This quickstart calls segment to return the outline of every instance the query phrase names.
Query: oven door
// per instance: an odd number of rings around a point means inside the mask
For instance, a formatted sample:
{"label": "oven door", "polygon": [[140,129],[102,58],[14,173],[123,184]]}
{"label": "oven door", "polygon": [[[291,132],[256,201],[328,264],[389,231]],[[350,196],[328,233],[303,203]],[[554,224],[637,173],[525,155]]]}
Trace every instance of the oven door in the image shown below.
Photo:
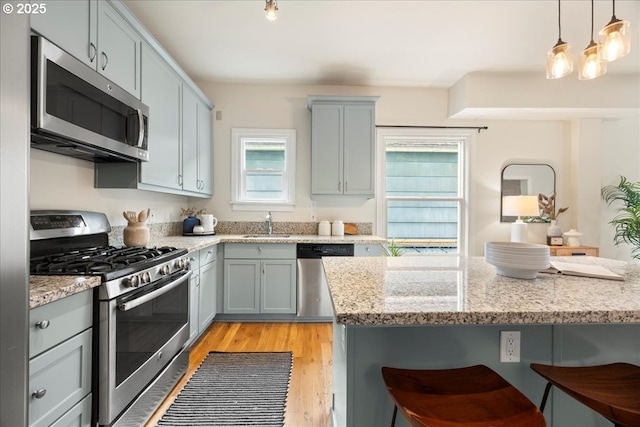
{"label": "oven door", "polygon": [[110,425],[135,398],[141,393],[184,346],[189,337],[189,288],[188,281],[192,271],[180,271],[127,295],[107,301],[100,301],[99,350],[99,425]]}

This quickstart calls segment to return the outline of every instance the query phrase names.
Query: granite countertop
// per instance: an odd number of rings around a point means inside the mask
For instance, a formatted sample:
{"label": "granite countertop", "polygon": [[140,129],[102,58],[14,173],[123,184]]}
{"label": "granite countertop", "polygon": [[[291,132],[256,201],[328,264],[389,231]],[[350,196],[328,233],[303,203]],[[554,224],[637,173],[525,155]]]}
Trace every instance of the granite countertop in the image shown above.
{"label": "granite countertop", "polygon": [[191,252],[216,244],[223,243],[289,243],[293,244],[298,243],[358,243],[365,244],[370,243],[381,244],[386,242],[386,239],[373,235],[355,235],[333,236],[305,235],[281,235],[275,234],[269,237],[265,236],[251,237],[246,237],[254,234],[245,234],[243,235],[222,235],[200,236],[169,236],[152,239],[148,246],[169,246],[182,248],[186,248]]}
{"label": "granite countertop", "polygon": [[[282,236],[270,237],[244,237],[247,235],[220,235],[198,236],[168,236],[152,238],[147,246],[154,247],[168,246],[180,248],[185,248],[190,252],[221,243],[300,243],[304,242],[321,243],[384,243],[385,239],[376,236],[366,235],[325,236],[311,235],[292,235],[286,237]],[[34,308],[100,285],[100,278],[93,276],[30,276],[30,308]]]}
{"label": "granite countertop", "polygon": [[350,325],[435,325],[458,324],[550,324],[573,323],[640,323],[640,265],[595,257],[551,257],[560,261],[602,265],[625,277],[625,282],[540,273],[535,280],[516,279],[497,275],[493,266],[485,262],[483,257],[437,256],[406,256],[354,258],[344,257],[322,258],[338,323]]}
{"label": "granite countertop", "polygon": [[30,294],[29,307],[32,309],[52,302],[84,291],[101,285],[101,278],[94,276],[57,276],[30,276]]}

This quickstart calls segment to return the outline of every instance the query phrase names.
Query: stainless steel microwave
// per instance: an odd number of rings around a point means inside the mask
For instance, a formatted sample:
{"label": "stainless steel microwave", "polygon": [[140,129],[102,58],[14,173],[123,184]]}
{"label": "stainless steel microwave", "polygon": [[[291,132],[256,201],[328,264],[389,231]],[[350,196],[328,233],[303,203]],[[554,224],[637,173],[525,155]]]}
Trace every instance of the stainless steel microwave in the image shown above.
{"label": "stainless steel microwave", "polygon": [[33,35],[31,41],[31,147],[96,162],[149,161],[147,130],[150,109],[138,99],[41,36]]}

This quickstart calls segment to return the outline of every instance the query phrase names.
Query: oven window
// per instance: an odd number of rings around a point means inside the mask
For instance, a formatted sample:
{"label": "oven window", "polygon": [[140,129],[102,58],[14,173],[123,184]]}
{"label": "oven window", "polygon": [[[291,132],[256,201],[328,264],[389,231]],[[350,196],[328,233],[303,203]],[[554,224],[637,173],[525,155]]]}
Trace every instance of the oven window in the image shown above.
{"label": "oven window", "polygon": [[116,387],[125,380],[137,369],[145,363],[148,359],[168,342],[178,331],[188,323],[188,314],[189,288],[187,280],[182,285],[152,300],[125,312],[117,310],[116,319]]}

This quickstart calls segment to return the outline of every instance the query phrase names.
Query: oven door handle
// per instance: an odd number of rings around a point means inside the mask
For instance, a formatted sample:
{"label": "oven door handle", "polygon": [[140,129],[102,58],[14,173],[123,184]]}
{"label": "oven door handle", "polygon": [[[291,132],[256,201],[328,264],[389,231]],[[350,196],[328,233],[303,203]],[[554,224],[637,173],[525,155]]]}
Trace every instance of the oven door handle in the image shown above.
{"label": "oven door handle", "polygon": [[163,287],[143,295],[139,298],[133,299],[135,300],[125,302],[118,305],[118,309],[124,312],[132,309],[139,306],[164,294],[170,291],[185,282],[192,275],[192,271],[190,270],[179,279]]}

